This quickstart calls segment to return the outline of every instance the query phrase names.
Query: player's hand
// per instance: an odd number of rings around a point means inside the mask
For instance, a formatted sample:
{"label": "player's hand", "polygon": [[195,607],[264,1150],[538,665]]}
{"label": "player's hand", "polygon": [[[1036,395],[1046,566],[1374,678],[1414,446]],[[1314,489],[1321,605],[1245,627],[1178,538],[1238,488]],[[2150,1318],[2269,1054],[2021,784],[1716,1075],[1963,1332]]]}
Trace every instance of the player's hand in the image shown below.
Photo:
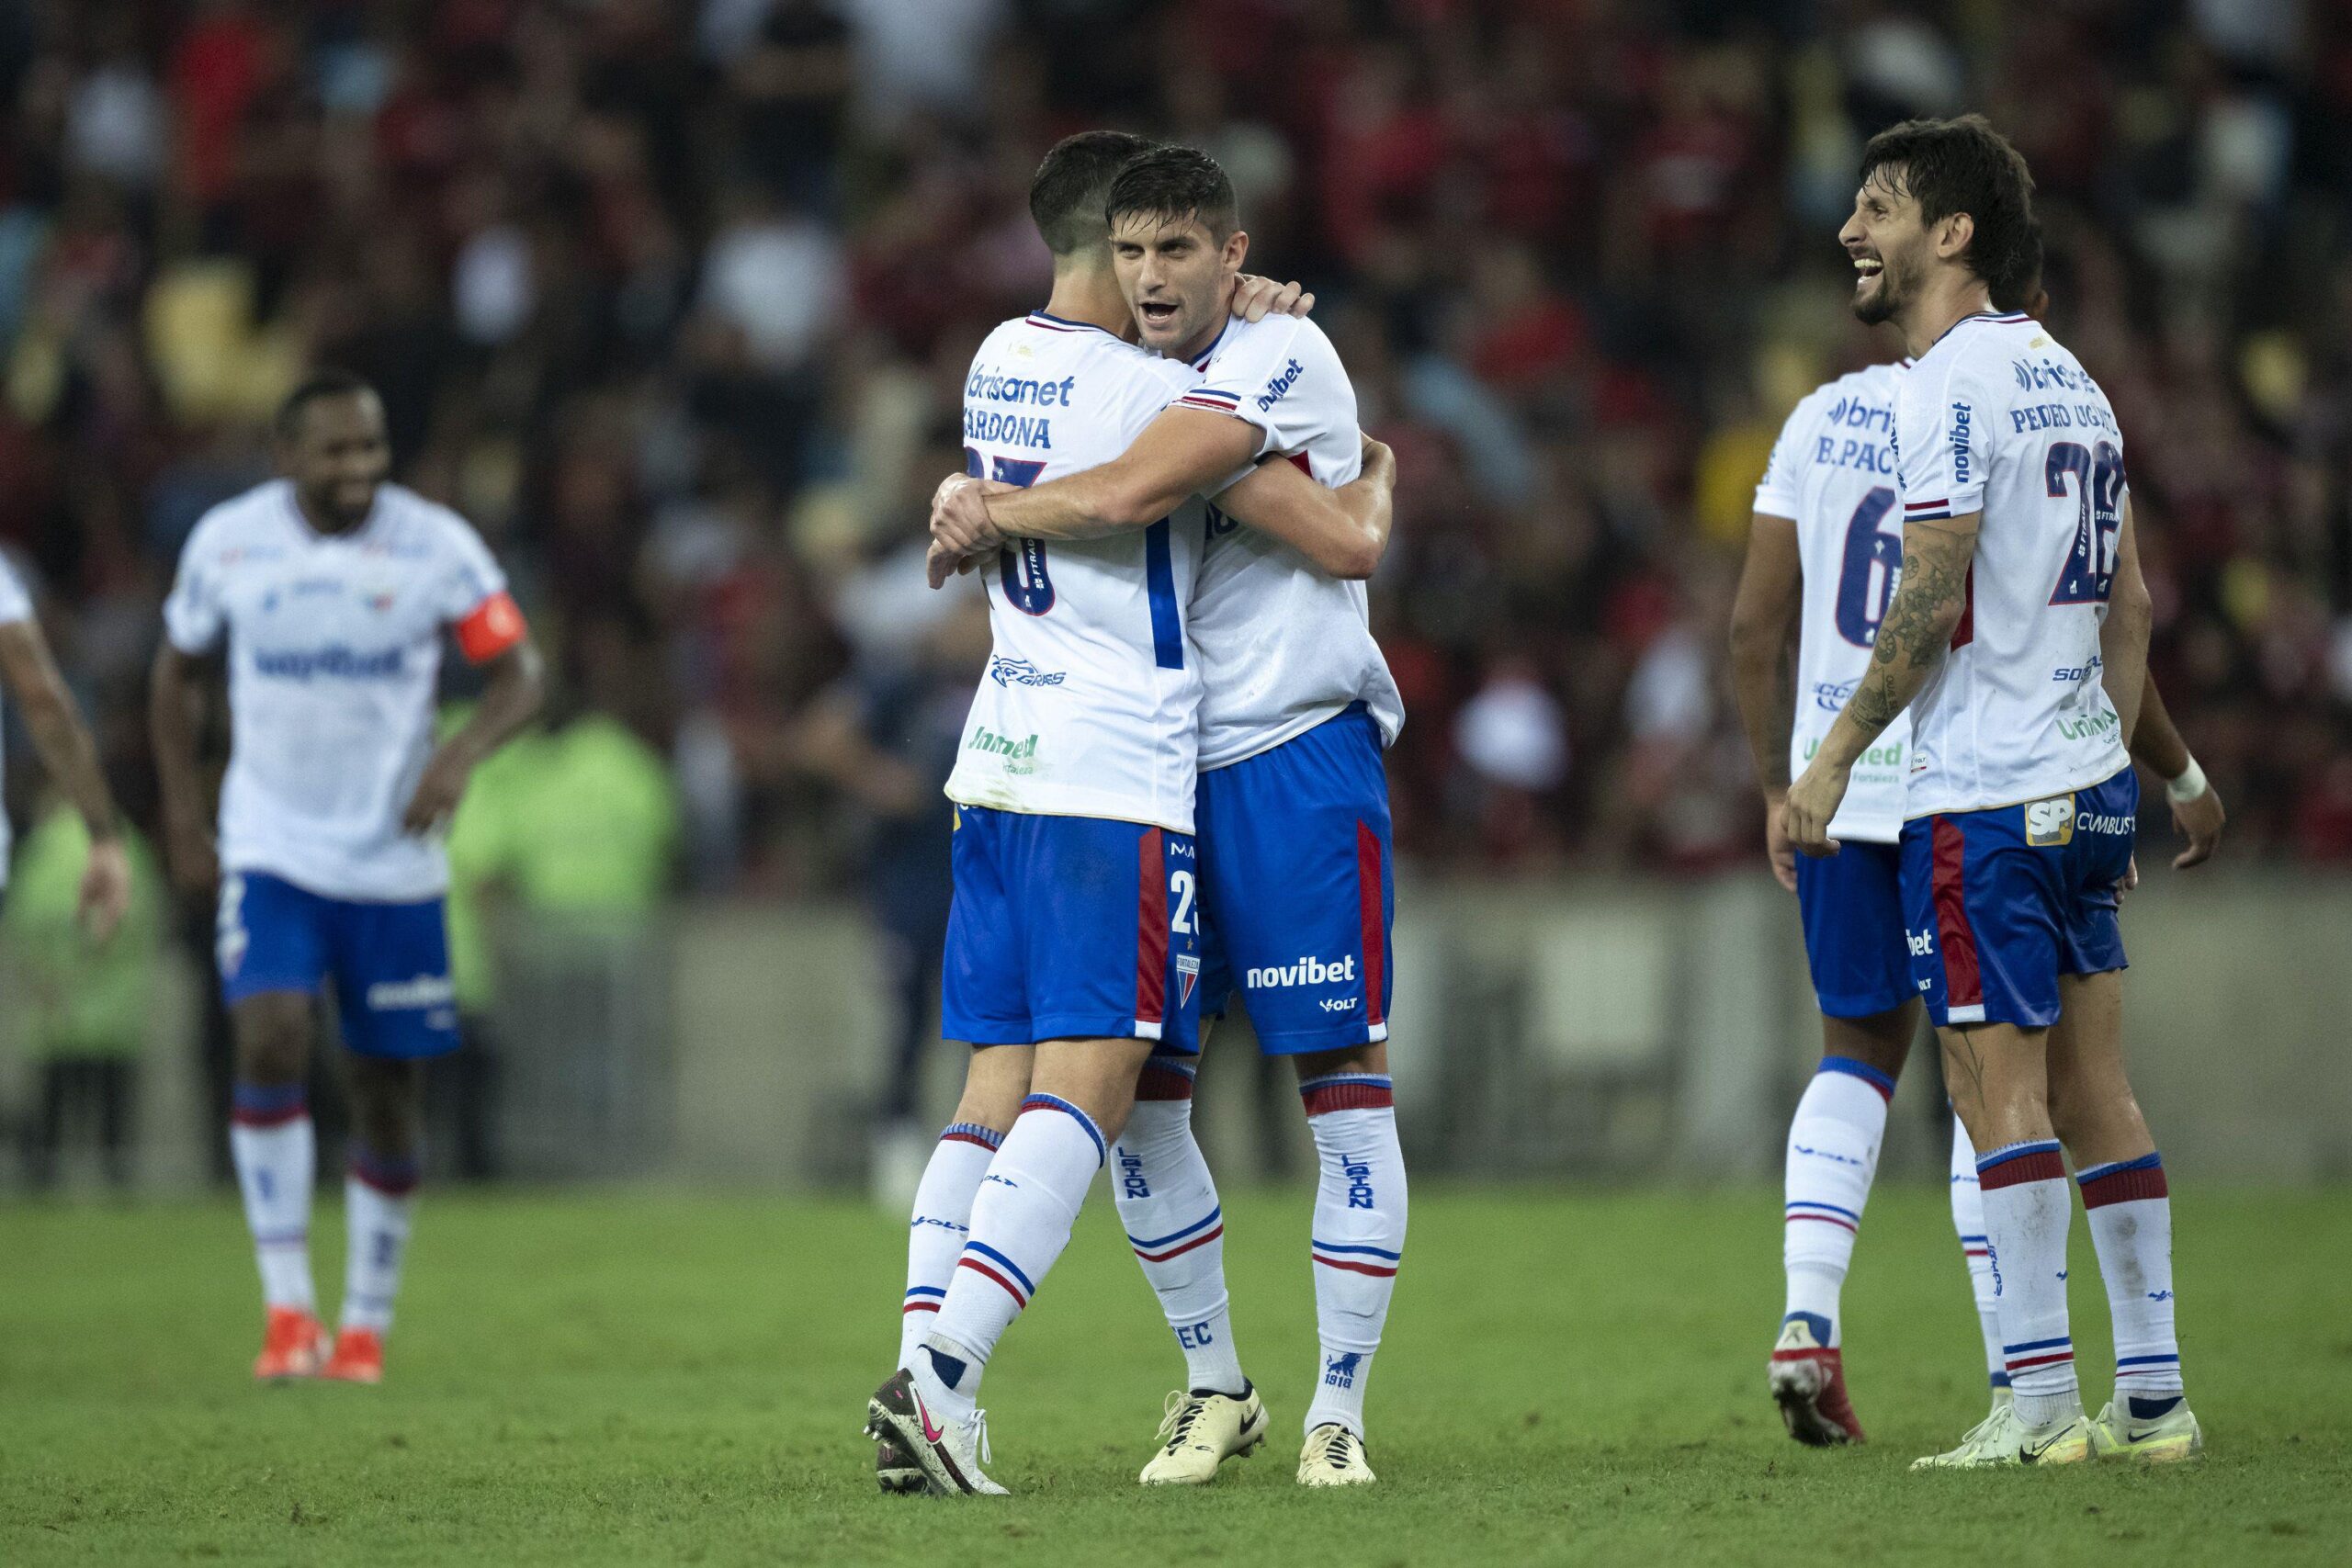
{"label": "player's hand", "polygon": [[934,540],[928,548],[926,562],[926,574],[929,586],[935,591],[942,588],[951,577],[968,573],[975,564],[975,558]]}
{"label": "player's hand", "polygon": [[1311,312],[1316,297],[1295,281],[1280,284],[1257,275],[1238,274],[1231,307],[1232,313],[1249,322],[1257,322],[1272,313],[1305,317]]}
{"label": "player's hand", "polygon": [[1833,856],[1839,852],[1838,842],[1829,837],[1829,825],[1842,801],[1849,784],[1849,770],[1826,766],[1818,758],[1788,790],[1781,811],[1784,836],[1797,852],[1816,858]]}
{"label": "player's hand", "polygon": [[2190,840],[2188,847],[2171,862],[2176,870],[2185,870],[2205,863],[2217,848],[2227,816],[2217,792],[2209,784],[2203,794],[2188,802],[2175,802],[2170,807],[2175,828]]}
{"label": "player's hand", "polygon": [[1381,479],[1393,489],[1395,479],[1395,456],[1392,448],[1360,430],[1362,477]]}
{"label": "player's hand", "polygon": [[112,836],[91,841],[79,890],[76,916],[90,940],[102,945],[111,940],[127,912],[131,892],[131,874],[127,852],[121,839]]}
{"label": "player's hand", "polygon": [[1796,889],[1795,852],[1788,837],[1783,816],[1787,791],[1776,789],[1765,792],[1767,858],[1775,878],[1784,889],[1793,893]]}
{"label": "player's hand", "polygon": [[2126,872],[2115,886],[2119,899],[2133,891],[2139,886],[2140,879],[2134,852],[2128,860]]}
{"label": "player's hand", "polygon": [[446,746],[433,755],[401,818],[403,831],[419,836],[446,826],[455,812],[470,775],[471,760]]}
{"label": "player's hand", "polygon": [[929,528],[934,544],[947,547],[962,556],[972,556],[1001,546],[1003,536],[990,519],[984,500],[990,491],[979,481],[962,476],[960,484],[954,479],[941,486],[934,496]]}
{"label": "player's hand", "polygon": [[174,886],[186,896],[208,898],[217,891],[220,876],[218,855],[210,831],[200,820],[167,822],[165,843],[166,857]]}

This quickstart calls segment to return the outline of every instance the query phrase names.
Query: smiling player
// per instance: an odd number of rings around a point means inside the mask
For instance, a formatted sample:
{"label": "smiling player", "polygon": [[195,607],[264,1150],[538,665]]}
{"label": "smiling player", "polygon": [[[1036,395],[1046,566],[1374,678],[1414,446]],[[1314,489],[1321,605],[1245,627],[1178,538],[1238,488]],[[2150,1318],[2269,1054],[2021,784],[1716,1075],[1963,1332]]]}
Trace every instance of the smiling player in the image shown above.
{"label": "smiling player", "polygon": [[[353,377],[327,371],[290,392],[276,419],[277,454],[284,476],[209,511],[190,536],[164,612],[166,634],[152,671],[151,723],[173,872],[190,891],[219,890],[218,961],[237,1058],[231,1142],[262,1277],[267,1321],[255,1376],[379,1382],[417,1182],[424,1060],[458,1048],[443,912],[448,869],[438,837],[475,766],[537,711],[541,664],[500,570],[471,527],[454,513],[391,483],[383,408],[375,391]],[[350,1243],[340,1331],[330,1357],[318,1318],[306,1240],[316,1154],[306,1097],[317,997],[331,978],[348,1058],[355,1127],[345,1191]],[[232,737],[215,850],[196,750],[203,689],[198,663],[225,656]],[[432,742],[435,688],[444,628],[490,679],[471,718],[436,748]]]}
{"label": "smiling player", "polygon": [[[2124,747],[2141,708],[2149,615],[2126,491],[2121,436],[2103,391],[2031,317],[1992,310],[1987,281],[2015,273],[2031,236],[2030,178],[2016,151],[1974,116],[1894,127],[1866,148],[1855,213],[1839,235],[1859,272],[1853,306],[1862,321],[1895,324],[1914,359],[1898,394],[1894,432],[1904,520],[1903,574],[1876,633],[1870,667],[1785,800],[1786,832],[1802,853],[1838,854],[1832,830],[1857,763],[1908,705],[1913,724],[1900,871],[1912,973],[1940,1037],[1952,1099],[1974,1145],[2013,1402],[1922,1467],[2075,1462],[2109,1450],[2155,1461],[2193,1457],[2202,1436],[2184,1400],[2175,1330],[2169,1207],[2163,1170],[2121,1066],[2119,887],[2129,876],[2137,787]],[[2052,1111],[2075,1156],[2117,1328],[2117,1397],[2095,1425],[2082,1415],[2064,1300],[2065,1241],[2071,1211]]]}

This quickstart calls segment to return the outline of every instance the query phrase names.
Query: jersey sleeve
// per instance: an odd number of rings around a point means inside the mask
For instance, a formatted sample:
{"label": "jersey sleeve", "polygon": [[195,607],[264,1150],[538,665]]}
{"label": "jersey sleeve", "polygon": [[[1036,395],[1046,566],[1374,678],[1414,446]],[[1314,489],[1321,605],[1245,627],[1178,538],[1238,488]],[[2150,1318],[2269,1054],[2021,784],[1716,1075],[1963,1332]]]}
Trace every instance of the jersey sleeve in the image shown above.
{"label": "jersey sleeve", "polygon": [[1177,400],[1176,406],[1229,414],[1255,426],[1261,434],[1255,457],[1305,451],[1317,435],[1357,427],[1357,403],[1346,373],[1329,338],[1306,318],[1280,317],[1234,330],[1231,343],[1211,359],[1202,382]]}
{"label": "jersey sleeve", "polygon": [[1756,488],[1753,508],[1754,513],[1793,520],[1799,518],[1799,470],[1805,452],[1805,434],[1816,412],[1816,397],[1808,394],[1789,414],[1772,448],[1764,474]]}
{"label": "jersey sleeve", "polygon": [[16,624],[33,619],[33,608],[30,597],[11,562],[0,555],[0,625]]}
{"label": "jersey sleeve", "polygon": [[460,651],[469,661],[479,663],[500,655],[522,641],[528,628],[510,592],[504,574],[487,547],[471,527],[451,514],[445,523],[446,563],[439,581],[436,609],[442,620],[453,627]]}
{"label": "jersey sleeve", "polygon": [[215,529],[200,520],[183,547],[175,581],[163,607],[166,636],[175,649],[187,655],[202,655],[214,650],[221,639],[225,618],[220,596]]}
{"label": "jersey sleeve", "polygon": [[1896,398],[1896,435],[1905,523],[1962,516],[1981,512],[1999,407],[1962,350],[1940,366],[1918,365],[1903,378]]}

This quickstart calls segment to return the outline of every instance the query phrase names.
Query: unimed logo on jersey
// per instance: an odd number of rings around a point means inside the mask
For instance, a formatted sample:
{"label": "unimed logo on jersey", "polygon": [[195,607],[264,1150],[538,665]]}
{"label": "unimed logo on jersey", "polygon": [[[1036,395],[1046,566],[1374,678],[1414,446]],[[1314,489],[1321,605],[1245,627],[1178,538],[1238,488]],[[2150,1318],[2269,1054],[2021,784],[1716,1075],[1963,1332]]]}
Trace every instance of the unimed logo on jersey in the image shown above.
{"label": "unimed logo on jersey", "polygon": [[1034,772],[1039,737],[1035,733],[1018,740],[997,733],[983,726],[977,730],[967,749],[1002,757],[1007,773],[1022,774]]}
{"label": "unimed logo on jersey", "polygon": [[2030,802],[2024,808],[2027,843],[2036,847],[2054,847],[2069,843],[2074,834],[2075,813],[2072,795]]}

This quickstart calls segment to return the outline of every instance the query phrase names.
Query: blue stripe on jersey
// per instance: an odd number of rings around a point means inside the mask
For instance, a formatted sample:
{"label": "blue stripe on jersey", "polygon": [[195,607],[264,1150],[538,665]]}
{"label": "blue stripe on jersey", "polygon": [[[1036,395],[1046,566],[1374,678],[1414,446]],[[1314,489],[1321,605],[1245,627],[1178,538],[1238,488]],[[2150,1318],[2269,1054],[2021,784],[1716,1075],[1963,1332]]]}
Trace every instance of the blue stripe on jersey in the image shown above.
{"label": "blue stripe on jersey", "polygon": [[1170,520],[1163,519],[1146,529],[1148,592],[1152,622],[1157,666],[1163,669],[1179,670],[1184,668],[1184,652],[1181,619],[1176,601],[1170,548]]}

